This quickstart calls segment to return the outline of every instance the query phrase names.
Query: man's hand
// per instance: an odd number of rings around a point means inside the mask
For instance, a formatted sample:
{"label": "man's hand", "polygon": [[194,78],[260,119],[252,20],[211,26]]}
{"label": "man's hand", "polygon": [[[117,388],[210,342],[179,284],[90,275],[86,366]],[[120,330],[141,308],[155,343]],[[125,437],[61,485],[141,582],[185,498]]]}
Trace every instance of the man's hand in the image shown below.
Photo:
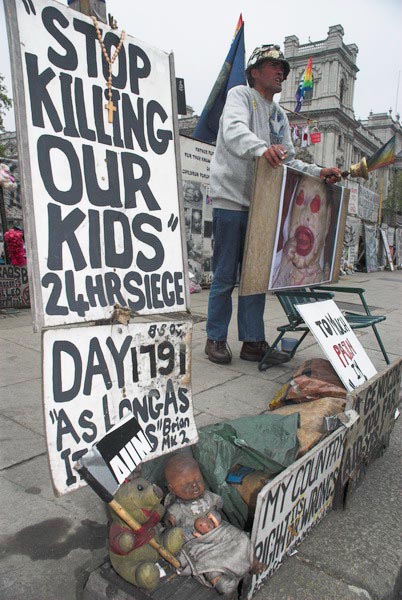
{"label": "man's hand", "polygon": [[325,183],[329,184],[333,184],[339,182],[341,179],[341,171],[340,169],[335,167],[330,167],[332,168],[323,168],[320,173],[320,177],[324,179]]}
{"label": "man's hand", "polygon": [[287,151],[285,147],[281,145],[277,144],[278,145],[273,145],[268,148],[263,154],[266,159],[271,167],[275,168],[281,165],[283,160],[287,157]]}

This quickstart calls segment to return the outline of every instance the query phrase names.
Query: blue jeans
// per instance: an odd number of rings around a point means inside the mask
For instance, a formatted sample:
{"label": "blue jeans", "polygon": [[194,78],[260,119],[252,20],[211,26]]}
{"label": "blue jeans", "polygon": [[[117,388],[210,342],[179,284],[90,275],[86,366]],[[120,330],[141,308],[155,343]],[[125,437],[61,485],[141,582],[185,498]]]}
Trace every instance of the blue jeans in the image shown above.
{"label": "blue jeans", "polygon": [[[209,297],[208,316],[206,329],[208,338],[217,341],[223,341],[227,339],[228,328],[232,313],[232,301],[231,297],[237,278],[238,271],[241,266],[243,257],[248,217],[248,212],[222,209],[213,209],[213,237],[214,241],[213,262],[213,278]],[[263,316],[265,305],[265,294],[258,294],[249,296],[239,296],[237,317],[239,340],[253,342],[265,340]]]}

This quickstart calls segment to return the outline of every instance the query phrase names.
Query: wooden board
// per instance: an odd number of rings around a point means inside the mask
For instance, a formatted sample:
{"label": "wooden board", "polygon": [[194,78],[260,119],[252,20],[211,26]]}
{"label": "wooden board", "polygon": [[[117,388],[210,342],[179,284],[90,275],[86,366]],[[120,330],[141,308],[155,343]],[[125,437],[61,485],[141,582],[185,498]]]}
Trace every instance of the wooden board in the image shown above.
{"label": "wooden board", "polygon": [[337,506],[344,505],[353,492],[360,484],[364,478],[368,465],[381,455],[388,446],[391,433],[395,423],[395,411],[399,404],[399,399],[401,379],[402,359],[398,359],[383,371],[352,392],[348,393],[347,397],[348,405],[359,414],[359,418],[348,431],[345,438],[345,447],[341,467],[336,498]]}
{"label": "wooden board", "polygon": [[280,201],[280,195],[282,184],[283,168],[273,169],[265,159],[260,159],[257,164],[254,187],[254,194],[250,209],[241,279],[239,291],[240,295],[247,295],[267,292],[268,287],[269,271],[274,249],[277,219]]}

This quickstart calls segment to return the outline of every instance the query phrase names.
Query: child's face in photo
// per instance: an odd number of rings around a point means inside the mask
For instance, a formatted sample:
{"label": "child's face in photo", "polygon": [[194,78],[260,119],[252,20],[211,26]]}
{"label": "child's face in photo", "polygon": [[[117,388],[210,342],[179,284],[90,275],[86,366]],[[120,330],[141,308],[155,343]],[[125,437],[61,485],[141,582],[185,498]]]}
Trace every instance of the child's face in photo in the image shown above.
{"label": "child's face in photo", "polygon": [[297,268],[302,269],[318,262],[324,246],[330,223],[331,213],[325,184],[319,181],[312,180],[311,178],[303,177],[298,185],[294,198],[289,227],[289,232],[288,239],[294,239],[295,247],[295,254],[293,262]]}

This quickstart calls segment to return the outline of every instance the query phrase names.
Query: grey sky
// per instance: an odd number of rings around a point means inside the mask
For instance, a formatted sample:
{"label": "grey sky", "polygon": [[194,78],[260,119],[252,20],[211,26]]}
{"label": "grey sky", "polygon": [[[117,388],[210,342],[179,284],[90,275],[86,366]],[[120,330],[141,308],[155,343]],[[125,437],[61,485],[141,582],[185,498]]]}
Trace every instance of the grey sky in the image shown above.
{"label": "grey sky", "polygon": [[[360,70],[357,76],[354,105],[356,118],[367,118],[370,111],[386,112],[392,107],[394,116],[396,112],[402,113],[402,76],[399,86],[398,102],[396,107],[398,75],[402,69],[402,2],[398,0],[322,0],[283,0],[279,2],[256,0],[203,0],[197,3],[179,0],[141,2],[130,2],[126,0],[108,0],[107,9],[117,20],[119,29],[123,28],[131,35],[168,52],[174,51],[176,75],[185,79],[187,102],[200,114],[228,51],[239,14],[242,12],[245,23],[246,57],[250,54],[255,46],[265,43],[279,43],[283,49],[284,36],[296,34],[301,44],[326,39],[329,26],[341,23],[345,32],[344,40],[346,44],[355,43],[359,49],[357,64]],[[3,4],[0,0],[1,9],[0,44],[0,73],[6,74],[6,83],[11,94],[10,73]],[[8,129],[14,129],[14,122],[11,114],[4,120]]]}

